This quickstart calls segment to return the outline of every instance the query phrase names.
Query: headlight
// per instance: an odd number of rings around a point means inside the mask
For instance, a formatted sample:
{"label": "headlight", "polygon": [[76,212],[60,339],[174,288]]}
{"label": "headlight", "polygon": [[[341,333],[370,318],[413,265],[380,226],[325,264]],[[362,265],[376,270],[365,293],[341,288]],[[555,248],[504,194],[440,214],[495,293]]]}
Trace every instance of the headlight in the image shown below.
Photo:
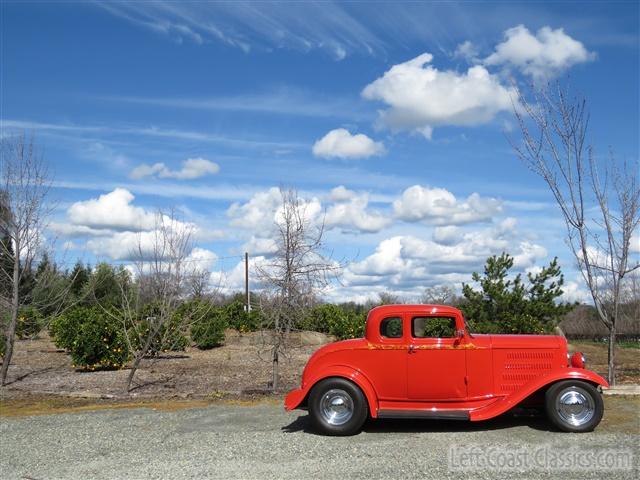
{"label": "headlight", "polygon": [[570,365],[575,368],[585,368],[586,362],[584,354],[580,352],[575,352],[571,357],[570,361]]}

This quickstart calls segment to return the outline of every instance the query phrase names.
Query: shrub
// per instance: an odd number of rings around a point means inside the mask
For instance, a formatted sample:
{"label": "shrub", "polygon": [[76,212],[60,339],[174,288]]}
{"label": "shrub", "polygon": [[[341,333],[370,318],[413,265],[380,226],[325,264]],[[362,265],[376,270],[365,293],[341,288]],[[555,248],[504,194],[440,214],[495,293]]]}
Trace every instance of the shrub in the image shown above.
{"label": "shrub", "polygon": [[129,354],[122,328],[121,322],[111,314],[98,307],[86,307],[78,306],[69,310],[54,321],[52,327],[54,342],[59,348],[64,348],[70,352],[74,367],[75,366],[90,370],[101,369],[113,369],[122,368],[128,359]]}
{"label": "shrub", "polygon": [[237,300],[224,307],[224,314],[229,327],[243,333],[258,330],[261,326],[262,322],[262,318],[258,309],[254,309],[247,313],[243,302]]}
{"label": "shrub", "polygon": [[44,325],[44,319],[39,310],[32,306],[28,306],[20,309],[17,320],[16,327],[16,336],[20,339],[37,337]]}
{"label": "shrub", "polygon": [[227,316],[225,311],[206,302],[197,301],[189,302],[188,308],[191,310],[191,338],[198,348],[203,349],[209,349],[220,345],[224,342],[225,336],[225,330],[229,325],[227,320]]}
{"label": "shrub", "polygon": [[313,308],[308,316],[301,325],[303,328],[333,335],[340,339],[358,338],[363,337],[366,317],[366,313],[360,313],[350,310],[345,312],[338,306],[331,304],[323,304]]}
{"label": "shrub", "polygon": [[146,355],[154,356],[163,351],[184,351],[189,343],[183,331],[185,323],[182,316],[180,307],[171,318],[165,320],[162,326],[158,330],[157,323],[163,314],[161,307],[155,303],[144,305],[134,324],[128,330],[128,334],[133,350],[141,350],[149,339],[149,335],[154,335]]}
{"label": "shrub", "polygon": [[50,323],[49,332],[56,346],[70,352],[74,346],[81,324],[87,321],[87,318],[90,317],[93,308],[76,306],[67,310],[64,314],[57,317]]}

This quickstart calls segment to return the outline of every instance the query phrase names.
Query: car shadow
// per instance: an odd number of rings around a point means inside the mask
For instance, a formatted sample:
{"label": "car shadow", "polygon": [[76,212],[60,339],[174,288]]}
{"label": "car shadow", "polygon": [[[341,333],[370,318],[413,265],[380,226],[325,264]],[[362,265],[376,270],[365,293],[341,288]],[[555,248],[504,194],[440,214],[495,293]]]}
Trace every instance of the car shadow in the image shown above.
{"label": "car shadow", "polygon": [[[425,419],[368,419],[361,431],[368,433],[414,433],[447,432],[469,432],[506,429],[525,426],[535,430],[550,432],[558,432],[543,413],[526,413],[515,412],[504,414],[493,419],[477,422],[449,420]],[[312,427],[309,415],[302,415],[281,429],[286,433],[302,432],[310,434],[318,434]]]}

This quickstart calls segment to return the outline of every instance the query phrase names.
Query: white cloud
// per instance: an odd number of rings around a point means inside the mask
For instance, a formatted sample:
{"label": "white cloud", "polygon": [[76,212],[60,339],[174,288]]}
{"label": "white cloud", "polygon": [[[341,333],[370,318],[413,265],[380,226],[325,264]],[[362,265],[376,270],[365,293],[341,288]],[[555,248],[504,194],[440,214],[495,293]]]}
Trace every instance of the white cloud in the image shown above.
{"label": "white cloud", "polygon": [[365,158],[376,155],[381,155],[385,153],[385,149],[382,142],[376,142],[364,134],[352,134],[347,130],[343,128],[339,128],[330,131],[322,138],[316,141],[312,150],[315,156],[326,158],[354,159]]}
{"label": "white cloud", "polygon": [[[179,234],[195,236],[198,230],[197,226],[192,223],[177,221],[166,216],[160,217],[156,215],[156,222],[153,229],[145,231],[121,231],[108,236],[91,238],[86,243],[86,247],[97,256],[105,256],[115,260],[129,260],[150,259],[157,255],[156,249],[160,243],[164,233],[160,231],[160,226],[171,234],[171,230]],[[201,254],[197,261],[203,262],[204,258]]]}
{"label": "white cloud", "polygon": [[243,244],[241,248],[242,252],[249,252],[251,256],[260,255],[271,255],[276,252],[278,248],[274,239],[272,238],[268,238],[260,237],[253,235],[248,241]]}
{"label": "white cloud", "polygon": [[335,202],[339,202],[348,201],[354,198],[357,194],[353,191],[348,189],[342,185],[334,188],[330,191],[329,199]]}
{"label": "white cloud", "polygon": [[474,63],[478,61],[479,52],[477,47],[470,41],[466,41],[458,45],[454,53],[454,58],[461,58]]}
{"label": "white cloud", "polygon": [[365,87],[362,94],[365,99],[383,101],[389,108],[380,112],[380,123],[393,130],[406,130],[421,133],[429,139],[434,126],[451,125],[466,126],[483,124],[492,120],[498,113],[513,110],[512,99],[517,97],[513,88],[508,88],[502,85],[497,77],[491,74],[482,66],[473,66],[465,73],[439,70],[428,64],[434,59],[431,54],[425,53],[409,61],[395,65],[380,78]]}
{"label": "white cloud", "polygon": [[396,217],[402,220],[410,222],[424,221],[440,225],[457,225],[490,220],[495,215],[502,211],[501,202],[493,198],[484,198],[476,193],[471,194],[465,201],[460,201],[448,190],[441,188],[432,188],[415,185],[408,188],[402,193],[401,197],[393,202],[393,206]]}
{"label": "white cloud", "polygon": [[101,195],[96,199],[76,202],[69,207],[67,213],[71,224],[100,229],[129,230],[137,231],[154,228],[155,215],[131,204],[135,197],[127,189],[117,188],[111,192]]}
{"label": "white cloud", "polygon": [[[354,195],[354,192],[338,190],[340,186],[332,191],[332,196],[346,199],[332,205],[327,211],[325,218],[325,225],[329,228],[336,227],[340,227],[346,230],[356,230],[370,233],[377,232],[390,225],[393,221],[391,217],[380,212],[368,209],[368,205],[369,199],[367,194]],[[345,198],[349,194],[349,199]]]}
{"label": "white cloud", "polygon": [[54,222],[49,225],[49,229],[55,233],[64,237],[96,236],[108,236],[113,234],[114,230],[99,228],[93,228],[83,225],[76,225],[68,223]]}
{"label": "white cloud", "polygon": [[402,244],[403,236],[397,236],[382,241],[377,247],[375,252],[360,262],[353,263],[349,266],[349,270],[355,274],[368,276],[375,275],[387,275],[399,273],[407,267],[406,262],[401,258]]}
{"label": "white cloud", "polygon": [[205,272],[211,270],[219,257],[212,251],[198,247],[194,247],[185,260],[188,269],[198,272]]}
{"label": "white cloud", "polygon": [[579,63],[583,63],[595,59],[595,54],[587,50],[581,42],[574,39],[568,35],[560,28],[554,30],[548,26],[543,27],[534,35],[522,24],[507,30],[504,34],[505,40],[496,46],[495,51],[483,61],[487,65],[511,65],[537,80],[555,76],[572,66]]}
{"label": "white cloud", "polygon": [[456,226],[439,226],[434,229],[432,237],[435,242],[444,245],[451,245],[459,242],[462,236],[460,228]]}
{"label": "white cloud", "polygon": [[227,211],[227,215],[231,218],[230,222],[232,226],[259,231],[270,231],[272,230],[276,212],[282,203],[282,197],[280,191],[277,187],[272,187],[268,190],[255,193],[248,202],[244,203],[234,202]]}
{"label": "white cloud", "polygon": [[631,253],[640,253],[640,233],[636,233],[631,236],[629,249]]}
{"label": "white cloud", "polygon": [[139,179],[152,176],[156,176],[162,178],[173,178],[182,180],[199,178],[206,175],[212,175],[219,172],[219,166],[215,163],[202,158],[189,158],[182,163],[182,169],[175,171],[171,171],[164,163],[159,162],[152,165],[142,164],[132,170],[130,177],[134,179]]}

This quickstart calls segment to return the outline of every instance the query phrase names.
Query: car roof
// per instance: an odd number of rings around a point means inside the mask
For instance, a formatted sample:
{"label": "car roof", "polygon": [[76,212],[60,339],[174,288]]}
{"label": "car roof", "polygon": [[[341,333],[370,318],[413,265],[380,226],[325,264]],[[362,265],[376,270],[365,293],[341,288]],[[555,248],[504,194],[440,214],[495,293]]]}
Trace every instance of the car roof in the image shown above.
{"label": "car roof", "polygon": [[460,310],[451,306],[432,304],[392,304],[390,305],[384,305],[373,308],[370,312],[370,315],[374,314],[377,315],[383,315],[391,313],[398,313],[409,312],[413,313],[436,314],[461,315]]}

